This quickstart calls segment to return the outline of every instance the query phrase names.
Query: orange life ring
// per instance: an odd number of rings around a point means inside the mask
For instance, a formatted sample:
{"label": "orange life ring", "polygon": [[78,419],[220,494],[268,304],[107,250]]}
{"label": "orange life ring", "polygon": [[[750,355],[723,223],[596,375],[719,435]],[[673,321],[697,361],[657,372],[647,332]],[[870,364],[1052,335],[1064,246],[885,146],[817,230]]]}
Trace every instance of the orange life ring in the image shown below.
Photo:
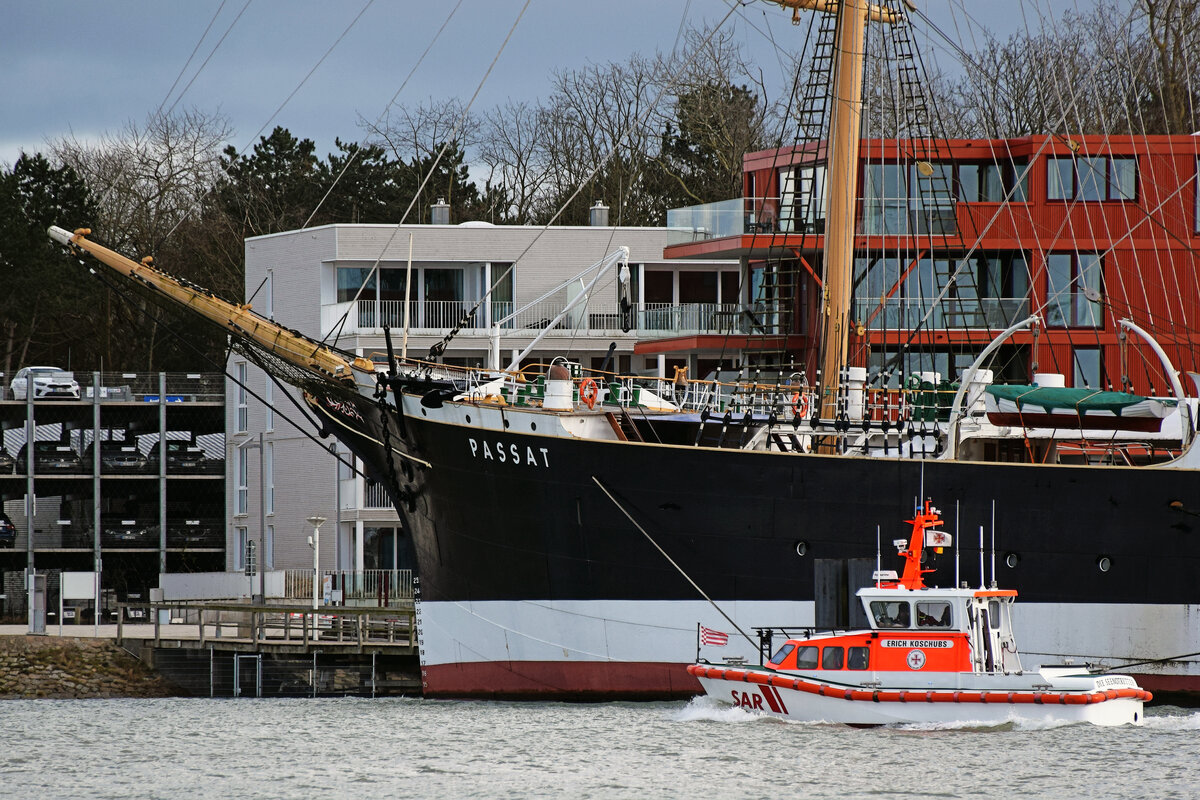
{"label": "orange life ring", "polygon": [[808,394],[797,391],[792,395],[792,406],[796,417],[804,418],[808,416],[810,409],[810,403]]}
{"label": "orange life ring", "polygon": [[580,384],[580,398],[582,402],[586,404],[589,410],[593,409],[595,403],[598,396],[598,387],[595,381],[591,378],[585,378]]}

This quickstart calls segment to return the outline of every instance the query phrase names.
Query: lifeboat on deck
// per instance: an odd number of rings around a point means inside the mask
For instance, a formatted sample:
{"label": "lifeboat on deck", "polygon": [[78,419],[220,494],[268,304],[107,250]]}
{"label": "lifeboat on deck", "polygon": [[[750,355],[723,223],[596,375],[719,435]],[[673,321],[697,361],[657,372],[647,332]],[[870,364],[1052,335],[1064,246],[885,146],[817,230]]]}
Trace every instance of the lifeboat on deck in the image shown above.
{"label": "lifeboat on deck", "polygon": [[701,661],[687,667],[709,696],[723,703],[793,720],[861,724],[973,722],[993,725],[1014,720],[1084,722],[1102,725],[1140,724],[1150,693],[1140,688],[1131,676],[1094,671],[1083,665],[1044,666],[1032,672],[1022,669],[1012,629],[1012,609],[1017,594],[1014,590],[991,588],[941,588],[924,586],[922,555],[927,548],[938,553],[953,544],[951,535],[941,530],[940,512],[927,501],[913,519],[910,539],[896,541],[904,565],[903,574],[876,570],[872,585],[857,592],[870,625],[869,629],[789,638],[762,666],[716,665]]}

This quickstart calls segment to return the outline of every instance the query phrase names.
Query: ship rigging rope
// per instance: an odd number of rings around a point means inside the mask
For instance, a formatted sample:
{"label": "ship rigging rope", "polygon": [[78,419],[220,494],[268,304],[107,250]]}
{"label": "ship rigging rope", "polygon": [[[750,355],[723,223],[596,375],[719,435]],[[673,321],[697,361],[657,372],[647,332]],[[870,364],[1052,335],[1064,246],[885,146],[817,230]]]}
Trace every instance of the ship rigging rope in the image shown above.
{"label": "ship rigging rope", "polygon": [[[378,130],[392,107],[426,57],[462,4],[463,0],[458,0],[421,55],[413,65],[410,71],[384,108],[373,124],[371,130]],[[307,229],[314,218],[348,170],[357,160],[363,150],[360,145],[351,153],[344,166],[303,224],[300,229]],[[363,145],[367,142],[364,136]]]}
{"label": "ship rigging rope", "polygon": [[[276,118],[357,23],[375,0],[368,0],[364,6],[313,66],[300,82],[252,136],[246,150],[250,148],[253,143]],[[248,0],[242,10],[202,65],[192,79],[193,83],[203,69],[250,4],[251,0]],[[181,216],[163,238],[165,240],[171,237],[184,222],[192,217],[190,213]],[[229,163],[221,172],[226,177],[238,162],[238,156],[229,159]],[[190,86],[190,81],[171,107],[172,110]]]}
{"label": "ship rigging rope", "polygon": [[592,479],[596,484],[613,503],[677,571],[695,588],[697,592],[733,626],[744,639],[757,649],[759,645],[727,614],[701,588],[666,552],[634,518],[599,479],[593,474]]}
{"label": "ship rigging rope", "polygon": [[[352,307],[356,304],[362,292],[378,270],[383,257],[400,231],[400,227],[405,221],[433,176],[446,152],[455,140],[473,105],[529,6],[531,0],[526,0],[487,69],[477,85],[474,93],[460,114],[433,162],[426,173],[399,222],[394,226],[388,239],[381,248],[378,256],[345,312],[322,341],[335,334],[339,335]],[[465,313],[451,335],[457,332],[469,317]],[[490,288],[484,299],[491,294]],[[484,301],[481,299],[476,308]]]}
{"label": "ship rigging rope", "polygon": [[[384,443],[378,439],[366,435],[362,432],[347,425],[326,410],[317,406],[327,419],[350,431],[356,436],[384,447]],[[389,447],[388,452],[393,453],[413,462],[420,464],[428,469],[432,469],[433,465],[429,462],[410,454],[404,452],[393,447]],[[402,397],[397,401],[402,402]]]}
{"label": "ship rigging rope", "polygon": [[[564,200],[553,215],[487,290],[470,309],[465,310],[457,325],[437,343],[430,348],[429,355],[432,360],[441,355],[451,341],[484,303],[488,302],[495,288],[508,278],[516,266],[559,218],[569,206],[613,157],[624,140],[637,125],[645,121],[658,107],[659,102],[668,89],[673,88],[678,82],[678,74],[663,85],[653,99],[648,103],[644,112],[621,136],[584,179],[579,182],[573,193]],[[680,73],[694,62],[698,56],[739,7],[735,2],[724,17],[714,25],[708,35],[693,51],[679,69]],[[378,260],[373,269],[378,268]]]}

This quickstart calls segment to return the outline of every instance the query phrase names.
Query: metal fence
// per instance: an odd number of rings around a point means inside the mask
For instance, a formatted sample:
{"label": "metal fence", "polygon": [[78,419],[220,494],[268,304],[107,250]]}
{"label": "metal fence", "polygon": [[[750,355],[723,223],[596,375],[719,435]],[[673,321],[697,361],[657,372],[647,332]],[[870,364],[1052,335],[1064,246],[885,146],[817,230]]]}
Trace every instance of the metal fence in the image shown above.
{"label": "metal fence", "polygon": [[[329,589],[333,598],[340,591],[340,602],[349,605],[373,605],[381,607],[397,606],[412,600],[414,596],[412,569],[398,569],[400,570],[322,571],[322,584],[317,596],[325,603],[325,578],[328,578]],[[289,601],[311,600],[313,596],[313,570],[284,570],[284,598]]]}

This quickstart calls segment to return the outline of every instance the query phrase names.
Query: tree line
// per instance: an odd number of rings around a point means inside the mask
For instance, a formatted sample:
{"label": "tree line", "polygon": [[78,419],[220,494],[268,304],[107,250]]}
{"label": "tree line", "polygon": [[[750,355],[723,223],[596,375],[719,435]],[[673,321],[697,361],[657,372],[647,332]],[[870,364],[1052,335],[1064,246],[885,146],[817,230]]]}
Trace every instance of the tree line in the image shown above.
{"label": "tree line", "polygon": [[[0,171],[0,261],[7,291],[0,293],[0,370],[9,375],[23,364],[44,363],[80,370],[186,370],[222,368],[224,342],[219,333],[200,334],[182,317],[86,277],[45,235],[46,226],[91,227],[95,239],[131,257],[153,256],[159,267],[232,299],[243,297],[245,237],[332,223],[428,223],[432,204],[444,199],[454,221],[481,220],[499,224],[587,225],[589,208],[597,199],[609,206],[611,224],[662,226],[668,209],[742,196],[742,155],[795,141],[797,105],[795,96],[769,97],[759,69],[727,32],[690,29],[676,55],[640,56],[556,72],[548,98],[534,103],[515,101],[470,114],[457,99],[394,107],[378,120],[360,119],[354,141],[335,140],[336,151],[320,157],[314,142],[278,127],[242,153],[227,144],[234,133],[223,116],[197,108],[149,118],[91,143],[66,137]],[[1088,14],[1069,12],[1049,32],[1019,33],[1004,41],[986,39],[964,59],[966,70],[950,76],[931,69],[925,75],[937,135],[972,137],[1060,133],[1189,133],[1200,128],[1196,64],[1200,63],[1200,0],[1137,0],[1132,6],[1104,1]],[[780,58],[802,75],[807,68],[801,56],[782,52]],[[904,130],[896,116],[877,135]]]}

